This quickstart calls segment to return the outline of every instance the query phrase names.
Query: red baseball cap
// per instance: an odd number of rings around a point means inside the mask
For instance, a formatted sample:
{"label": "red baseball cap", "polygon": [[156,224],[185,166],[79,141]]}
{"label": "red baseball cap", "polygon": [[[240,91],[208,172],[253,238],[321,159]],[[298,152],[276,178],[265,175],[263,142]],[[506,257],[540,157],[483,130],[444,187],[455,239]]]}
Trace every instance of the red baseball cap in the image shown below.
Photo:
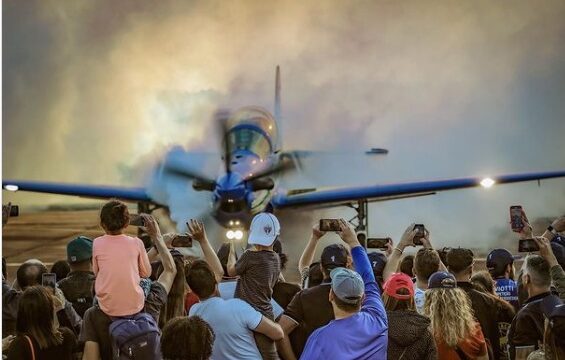
{"label": "red baseball cap", "polygon": [[[383,288],[385,293],[390,296],[396,299],[401,300],[407,300],[414,297],[414,285],[411,278],[407,275],[403,273],[394,273],[385,283]],[[399,294],[397,290],[404,289],[408,290],[408,294]]]}

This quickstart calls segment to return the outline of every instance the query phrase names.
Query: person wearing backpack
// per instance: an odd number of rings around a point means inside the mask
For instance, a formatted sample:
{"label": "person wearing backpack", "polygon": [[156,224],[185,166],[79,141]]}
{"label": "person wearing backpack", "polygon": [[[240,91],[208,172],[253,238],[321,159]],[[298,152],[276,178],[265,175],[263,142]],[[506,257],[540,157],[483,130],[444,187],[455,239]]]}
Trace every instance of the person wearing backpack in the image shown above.
{"label": "person wearing backpack", "polygon": [[[85,343],[83,360],[112,360],[119,354],[119,359],[130,359],[130,353],[138,359],[160,359],[160,350],[159,346],[160,336],[157,324],[161,309],[167,301],[167,297],[176,275],[176,268],[172,256],[168,250],[162,237],[158,226],[152,216],[143,215],[144,222],[148,233],[154,243],[163,266],[163,271],[156,281],[151,282],[148,293],[145,297],[144,306],[142,312],[126,318],[112,318],[108,316],[97,306],[92,307],[86,311],[79,340]],[[142,340],[138,342],[134,339],[135,335],[142,335]],[[136,350],[141,350],[144,354],[136,354]],[[142,346],[146,339],[148,344]]]}

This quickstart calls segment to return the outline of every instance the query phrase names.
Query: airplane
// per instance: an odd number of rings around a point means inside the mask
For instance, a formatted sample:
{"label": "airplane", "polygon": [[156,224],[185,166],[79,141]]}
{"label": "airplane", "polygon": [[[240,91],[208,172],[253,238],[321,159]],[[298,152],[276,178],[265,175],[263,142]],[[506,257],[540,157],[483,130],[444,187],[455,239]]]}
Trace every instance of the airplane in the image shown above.
{"label": "airplane", "polygon": [[[193,190],[211,192],[212,209],[211,214],[226,231],[228,239],[241,239],[247,226],[255,214],[262,211],[278,212],[290,208],[322,208],[347,206],[357,210],[357,231],[367,231],[368,203],[431,195],[444,191],[482,186],[487,188],[493,185],[565,177],[565,170],[500,175],[488,177],[471,177],[425,181],[385,184],[327,189],[309,188],[284,190],[278,186],[277,176],[285,172],[301,168],[301,160],[317,154],[310,151],[283,151],[280,137],[281,99],[280,67],[276,66],[274,114],[258,106],[246,106],[231,113],[224,111],[217,112],[215,117],[220,125],[223,153],[221,157],[223,168],[215,178],[201,174],[191,167],[191,153],[183,150],[171,151],[164,159],[160,170],[191,181]],[[161,203],[152,197],[146,187],[126,187],[10,180],[2,180],[3,189],[10,191],[25,191],[79,196],[93,198],[114,198],[137,203],[139,212],[150,212],[159,207],[167,208],[167,203]],[[373,147],[364,154],[371,156],[388,154],[388,150]]]}

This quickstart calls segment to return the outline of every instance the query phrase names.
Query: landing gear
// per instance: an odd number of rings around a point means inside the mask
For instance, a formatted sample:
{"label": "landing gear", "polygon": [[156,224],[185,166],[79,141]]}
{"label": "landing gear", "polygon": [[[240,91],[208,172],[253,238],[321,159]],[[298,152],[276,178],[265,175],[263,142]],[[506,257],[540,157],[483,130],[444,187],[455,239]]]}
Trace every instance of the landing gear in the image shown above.
{"label": "landing gear", "polygon": [[355,226],[356,235],[358,239],[362,246],[366,248],[366,241],[368,230],[368,223],[367,219],[368,213],[368,202],[365,198],[361,200],[357,201],[357,204],[349,204],[348,206],[356,211],[357,215],[348,221]]}

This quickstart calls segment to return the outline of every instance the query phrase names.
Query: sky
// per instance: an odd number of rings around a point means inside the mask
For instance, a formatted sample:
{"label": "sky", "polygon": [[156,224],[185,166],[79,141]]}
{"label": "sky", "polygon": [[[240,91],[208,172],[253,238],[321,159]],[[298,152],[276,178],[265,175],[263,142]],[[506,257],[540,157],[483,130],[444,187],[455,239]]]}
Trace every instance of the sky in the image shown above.
{"label": "sky", "polygon": [[[343,155],[310,163],[304,173],[284,183],[288,188],[307,186],[341,186],[560,169],[565,168],[565,1],[439,1],[229,1],[16,1],[2,2],[3,36],[2,178],[135,186],[146,184],[155,163],[175,144],[192,151],[214,151],[218,148],[210,116],[218,108],[234,108],[251,104],[273,109],[275,65],[281,65],[283,108],[282,134],[285,149],[329,150]],[[531,219],[552,217],[565,213],[565,179],[531,183],[445,193],[430,197],[374,204],[370,210],[370,235],[399,237],[409,222],[426,223],[437,245],[492,247],[514,241],[507,222],[509,205],[522,204]],[[15,193],[3,197],[26,206],[85,201],[79,198]],[[287,224],[303,224],[288,236],[299,239],[318,216],[353,216],[353,212],[340,210],[322,214],[294,213]],[[206,210],[202,195],[184,194],[177,200]],[[385,147],[391,152],[386,156],[368,159],[361,154],[370,147]]]}

